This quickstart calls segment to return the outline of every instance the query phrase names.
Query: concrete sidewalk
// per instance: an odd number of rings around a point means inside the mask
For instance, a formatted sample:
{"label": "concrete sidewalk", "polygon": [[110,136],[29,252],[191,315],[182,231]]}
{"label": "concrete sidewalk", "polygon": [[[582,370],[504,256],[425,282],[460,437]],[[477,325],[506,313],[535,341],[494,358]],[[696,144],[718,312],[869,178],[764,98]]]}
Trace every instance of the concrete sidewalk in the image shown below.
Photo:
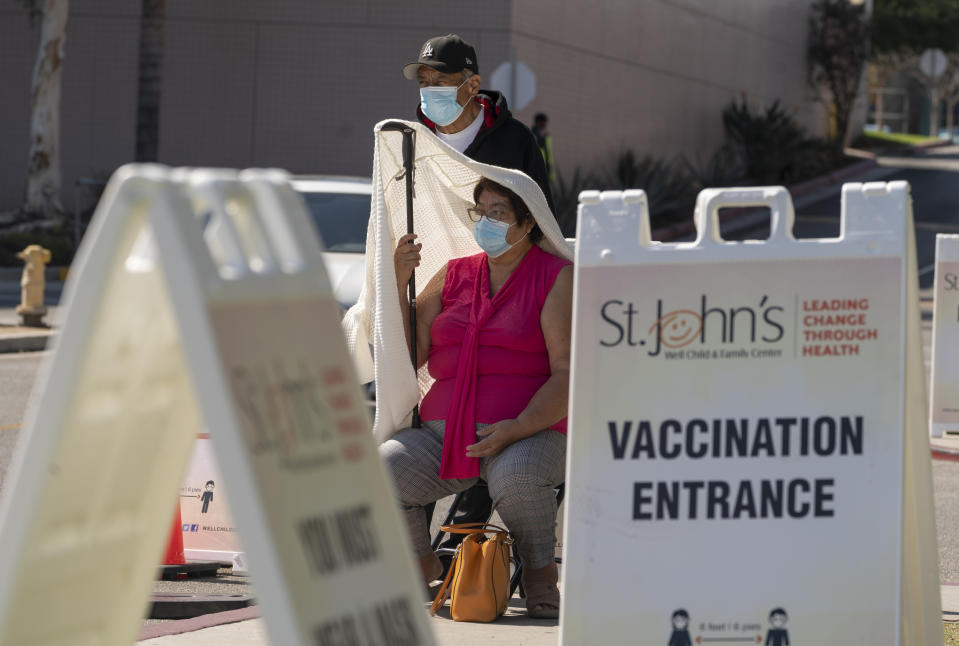
{"label": "concrete sidewalk", "polygon": [[11,323],[10,324],[0,321],[0,353],[27,352],[34,352],[46,349],[52,337],[57,334],[57,330],[51,327],[43,328],[21,326]]}
{"label": "concrete sidewalk", "polygon": [[947,433],[940,437],[930,437],[930,447],[933,459],[938,459],[954,461],[959,461],[959,434]]}
{"label": "concrete sidewalk", "polygon": [[[532,620],[527,618],[524,601],[518,597],[514,597],[505,615],[492,623],[457,623],[450,618],[448,606],[429,621],[437,646],[469,646],[482,644],[499,643],[515,646],[553,646],[558,643],[559,629],[557,620]],[[136,642],[143,646],[273,646],[266,633],[265,621],[262,617],[249,618],[258,613],[256,607],[241,610],[205,616],[207,624],[221,619],[224,623],[177,634],[149,638]],[[156,629],[163,630],[177,630],[177,626],[160,626]],[[185,624],[183,628],[191,628],[187,623],[195,620],[186,620],[169,624]],[[428,604],[424,603],[423,612],[428,613]]]}

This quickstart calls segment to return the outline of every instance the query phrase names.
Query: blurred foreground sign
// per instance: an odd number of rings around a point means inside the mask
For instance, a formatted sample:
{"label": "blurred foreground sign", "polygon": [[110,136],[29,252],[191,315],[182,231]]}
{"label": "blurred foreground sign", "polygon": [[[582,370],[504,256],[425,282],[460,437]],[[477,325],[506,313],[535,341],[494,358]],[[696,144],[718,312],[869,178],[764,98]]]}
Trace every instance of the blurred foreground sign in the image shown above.
{"label": "blurred foreground sign", "polygon": [[272,642],[278,645],[426,645],[433,644],[398,510],[377,453],[317,241],[300,200],[279,171],[172,170],[157,166],[132,166],[119,170],[108,186],[67,287],[67,315],[59,342],[39,383],[0,526],[0,549],[6,564],[0,571],[0,645],[130,645],[140,629],[187,458],[198,428],[209,427]]}
{"label": "blurred foreground sign", "polygon": [[939,233],[936,239],[936,260],[931,380],[930,431],[932,436],[939,437],[945,432],[959,432],[959,361],[956,356],[959,345],[959,235]]}
{"label": "blurred foreground sign", "polygon": [[[697,203],[698,241],[675,244],[650,243],[646,196],[640,191],[581,194],[577,241],[565,569],[560,643],[686,644],[711,642],[783,644],[941,644],[935,539],[923,389],[910,199],[906,183],[845,185],[841,239],[792,240],[793,207],[785,188],[704,190]],[[719,237],[719,208],[765,206],[772,212],[771,237],[765,242],[727,243]]]}

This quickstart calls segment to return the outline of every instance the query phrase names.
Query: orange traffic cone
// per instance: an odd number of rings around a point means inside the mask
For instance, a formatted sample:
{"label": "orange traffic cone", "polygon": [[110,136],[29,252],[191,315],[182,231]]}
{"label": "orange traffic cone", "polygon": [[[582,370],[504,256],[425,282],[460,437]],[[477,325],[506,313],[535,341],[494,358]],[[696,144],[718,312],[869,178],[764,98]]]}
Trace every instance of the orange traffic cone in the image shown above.
{"label": "orange traffic cone", "polygon": [[186,563],[184,549],[182,523],[179,501],[177,501],[171,532],[163,564],[166,565],[182,565]]}

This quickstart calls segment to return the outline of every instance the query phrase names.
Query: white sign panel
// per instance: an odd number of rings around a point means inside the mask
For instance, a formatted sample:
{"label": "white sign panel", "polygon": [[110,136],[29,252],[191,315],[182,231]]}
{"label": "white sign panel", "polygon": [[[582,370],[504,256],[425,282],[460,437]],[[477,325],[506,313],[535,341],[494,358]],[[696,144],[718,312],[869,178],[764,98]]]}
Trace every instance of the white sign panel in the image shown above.
{"label": "white sign panel", "polygon": [[[845,187],[842,239],[803,241],[792,240],[792,206],[785,188],[705,190],[697,205],[698,240],[694,243],[651,244],[643,193],[582,193],[577,248],[562,643],[688,644],[709,642],[785,644],[899,643],[903,460],[905,297],[908,186],[901,183]],[[772,236],[766,242],[725,243],[718,237],[718,208],[764,204],[773,211]]]}
{"label": "white sign panel", "polygon": [[[8,565],[0,571],[0,643],[45,646],[68,644],[131,644],[140,626],[184,468],[198,427],[208,427],[235,506],[232,510],[244,545],[272,644],[328,646],[345,643],[380,646],[432,644],[420,587],[389,482],[378,457],[316,237],[302,203],[279,171],[172,170],[157,166],[131,166],[118,171],[107,188],[67,288],[67,313],[59,343],[44,374],[18,458],[13,488],[5,500],[0,546]],[[214,488],[206,513],[219,503]]]}
{"label": "white sign panel", "polygon": [[956,357],[959,346],[959,235],[938,234],[936,241],[936,263],[932,352],[930,425],[931,436],[940,437],[945,432],[959,432],[959,362]]}

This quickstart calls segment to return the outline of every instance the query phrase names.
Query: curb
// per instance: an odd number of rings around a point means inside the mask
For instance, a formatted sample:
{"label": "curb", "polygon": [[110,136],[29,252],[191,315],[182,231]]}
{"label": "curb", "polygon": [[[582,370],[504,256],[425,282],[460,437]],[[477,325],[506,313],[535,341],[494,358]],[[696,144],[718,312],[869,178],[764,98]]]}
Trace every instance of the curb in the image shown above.
{"label": "curb", "polygon": [[245,608],[204,615],[190,619],[175,620],[160,624],[144,626],[137,637],[137,641],[142,641],[162,637],[192,632],[221,625],[240,622],[260,617],[258,606],[250,606]]}
{"label": "curb", "polygon": [[941,139],[937,141],[926,142],[913,145],[913,149],[924,150],[934,148],[949,146],[954,144],[951,140],[947,139]]}
{"label": "curb", "polygon": [[8,353],[31,352],[35,352],[42,351],[46,349],[52,337],[56,336],[58,332],[51,330],[50,331],[6,336],[0,336],[0,354]]}
{"label": "curb", "polygon": [[190,578],[205,577],[215,577],[220,566],[220,562],[204,561],[189,561],[183,564],[167,565],[161,565],[159,568],[159,578],[163,580],[172,581],[178,581]]}
{"label": "curb", "polygon": [[245,608],[254,605],[256,602],[253,596],[248,594],[204,594],[182,593],[153,593],[151,600],[151,607],[148,615],[150,619],[180,620]]}

